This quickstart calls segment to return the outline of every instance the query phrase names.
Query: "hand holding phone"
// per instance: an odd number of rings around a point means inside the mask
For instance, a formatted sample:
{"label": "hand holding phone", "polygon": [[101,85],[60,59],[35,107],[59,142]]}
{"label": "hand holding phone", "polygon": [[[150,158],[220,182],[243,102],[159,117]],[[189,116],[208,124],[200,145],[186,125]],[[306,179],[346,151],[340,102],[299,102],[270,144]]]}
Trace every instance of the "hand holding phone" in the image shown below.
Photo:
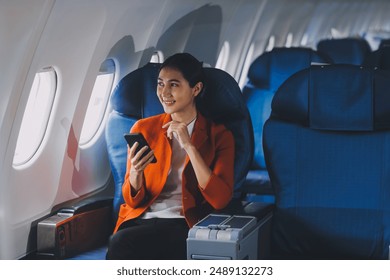
{"label": "hand holding phone", "polygon": [[[135,154],[142,148],[146,146],[148,147],[146,151],[143,154],[141,158],[142,158],[151,151],[151,149],[143,135],[140,133],[127,133],[129,134],[125,134],[124,137],[130,147],[132,147],[136,142],[138,143],[138,147],[136,149]],[[154,155],[153,161],[152,159],[151,163],[156,163],[157,161],[156,157]]]}

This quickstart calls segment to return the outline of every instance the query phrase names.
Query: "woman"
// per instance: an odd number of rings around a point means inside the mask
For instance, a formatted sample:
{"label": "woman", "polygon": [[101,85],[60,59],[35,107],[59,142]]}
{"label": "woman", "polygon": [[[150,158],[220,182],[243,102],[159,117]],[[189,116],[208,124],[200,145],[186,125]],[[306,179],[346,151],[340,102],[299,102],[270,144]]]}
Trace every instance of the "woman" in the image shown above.
{"label": "woman", "polygon": [[[232,198],[234,178],[234,140],[231,132],[224,127],[208,120],[197,111],[195,99],[203,91],[203,70],[201,62],[189,54],[181,53],[169,57],[161,66],[158,77],[157,94],[165,113],[140,120],[132,127],[131,132],[139,132],[143,134],[152,150],[144,156],[147,146],[135,153],[138,143],[130,147],[128,155],[127,169],[122,190],[125,203],[121,205],[118,220],[108,248],[107,259],[186,259],[186,240],[189,228],[215,209],[224,208]],[[158,163],[151,163],[155,156]]]}

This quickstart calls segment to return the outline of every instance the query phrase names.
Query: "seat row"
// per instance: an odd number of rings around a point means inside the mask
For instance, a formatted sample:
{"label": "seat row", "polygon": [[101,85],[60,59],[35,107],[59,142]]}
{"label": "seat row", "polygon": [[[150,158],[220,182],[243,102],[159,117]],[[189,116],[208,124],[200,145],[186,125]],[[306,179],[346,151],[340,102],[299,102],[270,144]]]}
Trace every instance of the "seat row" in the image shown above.
{"label": "seat row", "polygon": [[383,51],[383,49],[390,46],[390,39],[386,39],[382,40],[377,50],[372,50],[368,42],[362,38],[359,37],[355,38],[329,39],[322,40],[318,42],[317,47],[317,51],[321,53],[326,56],[331,63],[344,64],[348,64],[364,66],[368,64],[372,64],[374,59],[377,55]]}
{"label": "seat row", "polygon": [[[235,176],[235,198],[225,212],[257,217],[259,225],[267,224],[265,237],[259,237],[258,249],[267,248],[267,252],[258,253],[258,258],[385,258],[389,241],[389,212],[387,200],[389,193],[387,186],[389,163],[383,156],[387,150],[388,127],[386,119],[390,116],[386,94],[389,81],[387,72],[350,65],[332,65],[326,57],[314,50],[299,48],[275,49],[255,60],[249,70],[248,83],[242,91],[235,80],[224,71],[212,68],[205,68],[207,86],[198,105],[200,110],[205,116],[225,125],[232,131],[236,141]],[[112,221],[116,221],[119,205],[124,202],[121,193],[127,158],[127,146],[123,136],[138,119],[158,114],[163,112],[155,93],[159,64],[150,63],[126,75],[118,84],[111,98],[112,111],[106,126],[106,142],[115,185],[114,199],[108,201],[112,206]],[[96,251],[79,255],[74,258],[104,258],[105,246]],[[263,222],[271,214],[273,225]],[[377,162],[382,163],[379,169],[373,168]],[[244,194],[255,193],[254,199]],[[356,161],[358,166],[346,168]],[[381,234],[373,239],[374,231]],[[74,208],[73,214],[78,214],[78,208]],[[321,235],[323,242],[317,242]],[[343,126],[334,128],[341,122]],[[83,207],[90,210],[92,206]],[[369,102],[376,100],[375,105]]]}
{"label": "seat row", "polygon": [[243,88],[243,94],[249,110],[253,126],[255,143],[254,144],[254,156],[252,164],[244,185],[245,193],[250,195],[251,200],[274,201],[273,192],[274,190],[270,184],[269,178],[264,158],[262,136],[264,123],[270,115],[273,96],[283,82],[293,74],[308,67],[313,64],[339,64],[360,65],[364,67],[384,69],[390,70],[390,46],[384,41],[379,49],[373,52],[370,51],[368,43],[364,39],[351,38],[346,39],[330,40],[324,40],[319,42],[317,50],[299,47],[293,48],[275,48],[269,52],[263,54],[253,61],[249,69],[247,77],[247,82]]}
{"label": "seat row", "polygon": [[[390,147],[390,95],[388,91],[390,87],[389,72],[372,68],[341,64],[329,65],[310,65],[284,80],[270,99],[271,109],[263,127],[263,157],[276,198],[274,203],[253,202],[243,199],[234,199],[232,206],[222,212],[256,217],[260,228],[266,226],[265,230],[259,230],[257,249],[257,258],[287,259],[385,259],[389,257],[390,234],[390,163],[389,151]],[[114,210],[122,203],[121,188],[124,172],[119,170],[125,166],[127,148],[122,136],[137,119],[161,112],[154,88],[156,81],[158,64],[148,64],[126,76],[119,84],[112,97],[113,108],[106,132],[108,149],[115,179],[116,197],[114,201]],[[206,70],[208,87],[199,103],[199,107],[203,114],[215,121],[225,123],[232,131],[236,140],[235,179],[235,192],[241,193],[246,174],[252,161],[253,143],[249,110],[245,103],[245,99],[234,79],[224,71],[211,68]],[[209,245],[220,247],[217,240]],[[309,61],[319,58],[315,54]],[[75,258],[84,258],[81,254]]]}

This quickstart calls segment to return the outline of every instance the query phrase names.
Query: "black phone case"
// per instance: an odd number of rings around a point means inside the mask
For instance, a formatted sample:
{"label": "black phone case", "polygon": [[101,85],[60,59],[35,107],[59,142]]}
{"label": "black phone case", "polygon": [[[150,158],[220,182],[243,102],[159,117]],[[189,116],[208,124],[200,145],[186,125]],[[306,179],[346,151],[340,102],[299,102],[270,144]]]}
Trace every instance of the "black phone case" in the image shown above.
{"label": "black phone case", "polygon": [[[130,134],[125,134],[124,137],[130,148],[136,141],[137,143],[138,141],[139,145],[136,150],[136,154],[142,147],[146,146],[148,147],[147,152],[146,150],[142,157],[148,153],[151,149],[149,145],[142,134],[140,133],[128,133]],[[154,158],[151,163],[156,163],[157,161],[156,157],[154,155]]]}

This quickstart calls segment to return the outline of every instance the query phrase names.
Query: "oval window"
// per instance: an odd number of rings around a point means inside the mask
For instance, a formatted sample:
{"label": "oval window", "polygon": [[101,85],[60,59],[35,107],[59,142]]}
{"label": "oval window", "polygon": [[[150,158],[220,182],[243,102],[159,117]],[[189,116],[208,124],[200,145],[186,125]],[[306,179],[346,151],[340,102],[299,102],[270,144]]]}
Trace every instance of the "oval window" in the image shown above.
{"label": "oval window", "polygon": [[48,67],[41,70],[40,72],[36,73],[30,92],[20,128],[15,151],[13,160],[13,164],[17,166],[24,164],[32,158],[38,149],[44,137],[53,105],[57,86],[57,76],[55,71],[52,67]]}
{"label": "oval window", "polygon": [[229,42],[225,41],[222,47],[217,60],[215,68],[222,69],[220,70],[225,70],[227,63],[229,59],[230,51],[230,46]]}
{"label": "oval window", "polygon": [[96,134],[100,127],[104,118],[114,81],[115,73],[115,62],[111,59],[107,59],[109,60],[104,61],[101,67],[93,88],[89,103],[85,117],[80,137],[80,145],[84,145],[91,141]]}

